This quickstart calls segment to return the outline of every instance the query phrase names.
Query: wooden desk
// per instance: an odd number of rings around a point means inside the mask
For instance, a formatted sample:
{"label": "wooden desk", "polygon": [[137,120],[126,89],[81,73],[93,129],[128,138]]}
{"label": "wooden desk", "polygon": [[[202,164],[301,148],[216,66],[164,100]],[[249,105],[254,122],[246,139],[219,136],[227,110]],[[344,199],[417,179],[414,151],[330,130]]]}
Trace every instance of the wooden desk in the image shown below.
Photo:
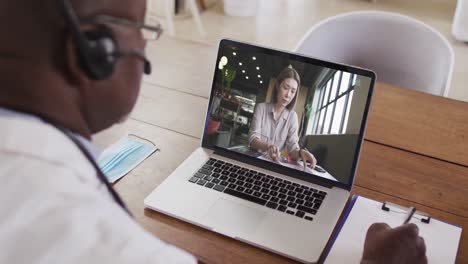
{"label": "wooden desk", "polygon": [[[408,206],[412,205],[440,220],[460,226],[464,229],[457,257],[457,263],[468,263],[468,257],[468,188],[468,104],[385,85],[379,83],[376,88],[365,141],[363,145],[358,171],[353,193],[381,201],[389,201]],[[173,171],[199,144],[199,138],[178,128],[179,124],[170,127],[172,120],[144,118],[137,106],[136,113],[130,121],[98,136],[98,141],[103,145],[107,145],[126,133],[134,133],[153,140],[162,150],[151,157],[116,184],[116,188],[126,202],[138,222],[156,236],[192,253],[207,263],[293,263],[293,261],[161,214],[144,208],[143,199]],[[207,104],[207,100],[197,96],[195,104],[204,109],[192,109],[178,118],[195,118],[206,110],[201,105]],[[141,107],[148,107],[149,92],[145,92],[148,96],[143,102]],[[202,124],[192,129],[201,129]],[[155,124],[152,120],[160,122]]]}
{"label": "wooden desk", "polygon": [[401,88],[393,87],[389,85],[379,84],[374,95],[365,138],[372,141],[424,155],[468,167],[468,103],[463,102]]}

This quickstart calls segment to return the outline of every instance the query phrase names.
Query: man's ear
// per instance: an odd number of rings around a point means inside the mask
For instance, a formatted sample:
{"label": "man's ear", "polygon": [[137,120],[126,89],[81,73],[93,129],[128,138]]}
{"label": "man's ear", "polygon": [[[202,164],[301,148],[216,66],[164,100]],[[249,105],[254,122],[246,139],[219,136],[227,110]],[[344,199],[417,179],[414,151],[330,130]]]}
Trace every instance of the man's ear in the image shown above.
{"label": "man's ear", "polygon": [[66,38],[65,43],[65,56],[64,63],[67,68],[70,81],[81,85],[83,84],[87,84],[91,81],[82,66],[79,57],[77,44],[75,39],[71,35]]}
{"label": "man's ear", "polygon": [[[65,65],[67,66],[71,81],[81,83],[79,84],[88,83],[92,81],[92,79],[88,75],[82,64],[80,60],[78,46],[78,40],[71,34],[67,34],[65,41]],[[85,25],[80,25],[80,30],[84,36],[86,32],[97,31],[99,30],[99,26],[91,24],[87,24]]]}

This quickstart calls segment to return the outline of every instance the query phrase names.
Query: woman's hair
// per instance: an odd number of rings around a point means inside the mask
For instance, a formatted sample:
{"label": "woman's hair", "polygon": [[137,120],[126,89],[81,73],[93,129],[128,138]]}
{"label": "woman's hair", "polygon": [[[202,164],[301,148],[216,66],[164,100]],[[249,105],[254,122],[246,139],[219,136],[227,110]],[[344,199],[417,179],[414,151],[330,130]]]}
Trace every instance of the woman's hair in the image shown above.
{"label": "woman's hair", "polygon": [[294,98],[291,101],[286,107],[288,110],[292,110],[295,106],[299,92],[299,89],[301,85],[300,78],[300,77],[297,71],[291,66],[289,66],[281,71],[279,75],[277,76],[276,83],[275,83],[272,95],[272,103],[276,103],[277,102],[277,98],[278,90],[279,89],[282,82],[286,79],[291,78],[297,81],[298,85]]}

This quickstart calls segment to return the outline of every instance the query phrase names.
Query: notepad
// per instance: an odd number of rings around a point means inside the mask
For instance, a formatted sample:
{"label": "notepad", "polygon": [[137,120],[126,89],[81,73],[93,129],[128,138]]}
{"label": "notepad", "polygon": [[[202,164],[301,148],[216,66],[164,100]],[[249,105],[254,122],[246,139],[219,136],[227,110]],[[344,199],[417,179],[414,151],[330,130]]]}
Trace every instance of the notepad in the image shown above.
{"label": "notepad", "polygon": [[[326,264],[339,263],[359,263],[362,256],[364,243],[367,230],[372,223],[381,222],[387,223],[392,228],[401,225],[405,219],[407,208],[387,204],[388,211],[382,209],[382,203],[377,201],[354,195],[345,215],[344,223],[335,240],[328,255],[325,260]],[[460,227],[448,224],[435,219],[430,219],[426,216],[415,214],[409,223],[415,223],[419,228],[420,236],[424,238],[426,245],[426,253],[429,263],[455,263],[456,256],[462,231]],[[422,220],[430,220],[426,224]]]}

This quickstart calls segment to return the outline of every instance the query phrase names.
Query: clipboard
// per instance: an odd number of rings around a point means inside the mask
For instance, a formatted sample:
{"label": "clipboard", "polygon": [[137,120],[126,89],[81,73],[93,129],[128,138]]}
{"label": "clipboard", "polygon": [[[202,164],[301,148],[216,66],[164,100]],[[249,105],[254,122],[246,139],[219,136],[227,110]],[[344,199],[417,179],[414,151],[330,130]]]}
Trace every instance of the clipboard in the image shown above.
{"label": "clipboard", "polygon": [[[392,212],[396,214],[404,214],[410,209],[390,202],[383,202],[381,208],[384,211],[388,212]],[[429,224],[431,219],[431,217],[429,214],[418,211],[416,211],[412,217],[410,221],[411,223],[411,220],[418,220],[422,222],[422,223]]]}
{"label": "clipboard", "polygon": [[[360,263],[362,255],[365,238],[367,230],[371,224],[378,222],[382,222],[386,223],[393,228],[402,224],[406,216],[409,209],[399,205],[387,202],[383,203],[366,198],[354,195],[349,205],[344,214],[343,218],[325,252],[324,263]],[[430,215],[422,212],[416,211],[410,221],[418,226],[420,231],[420,236],[424,238],[426,245],[426,253],[429,263],[455,263],[456,257],[461,236],[462,228],[433,219]]]}

